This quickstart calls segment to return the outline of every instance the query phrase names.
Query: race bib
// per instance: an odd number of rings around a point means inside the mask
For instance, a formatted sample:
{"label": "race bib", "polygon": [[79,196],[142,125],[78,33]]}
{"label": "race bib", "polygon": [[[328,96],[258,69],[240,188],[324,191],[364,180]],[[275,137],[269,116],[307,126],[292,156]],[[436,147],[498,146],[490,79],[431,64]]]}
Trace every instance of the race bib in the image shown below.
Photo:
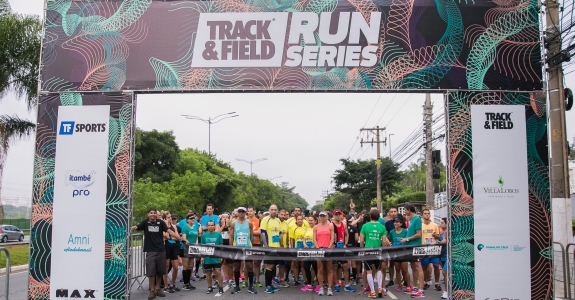
{"label": "race bib", "polygon": [[237,245],[247,245],[247,238],[245,237],[238,237],[237,240]]}
{"label": "race bib", "polygon": [[276,235],[272,236],[272,242],[275,243],[279,243],[280,241],[280,237],[279,235]]}
{"label": "race bib", "polygon": [[343,248],[344,244],[343,246],[343,242],[337,242],[336,245],[337,248]]}
{"label": "race bib", "polygon": [[230,235],[229,236],[229,231],[222,231],[221,234],[223,239],[229,239]]}
{"label": "race bib", "polygon": [[306,243],[308,247],[309,248],[313,248],[314,247],[314,243],[311,241],[307,241]]}
{"label": "race bib", "polygon": [[296,248],[301,248],[305,247],[303,245],[303,241],[297,241],[296,244]]}
{"label": "race bib", "polygon": [[425,238],[425,244],[432,244],[434,243],[434,239],[432,238]]}

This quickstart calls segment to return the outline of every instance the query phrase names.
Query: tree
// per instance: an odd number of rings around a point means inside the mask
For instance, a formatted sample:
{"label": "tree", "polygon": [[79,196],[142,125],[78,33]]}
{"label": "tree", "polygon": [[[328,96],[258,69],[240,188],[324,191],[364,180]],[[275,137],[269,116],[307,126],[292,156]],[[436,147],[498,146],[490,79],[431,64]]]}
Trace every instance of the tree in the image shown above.
{"label": "tree", "polygon": [[[350,195],[356,205],[356,211],[371,208],[371,200],[377,198],[377,176],[375,159],[365,160],[358,159],[357,161],[345,159],[340,159],[344,169],[337,170],[333,178],[335,186],[335,190],[342,193]],[[401,190],[399,184],[402,178],[402,174],[398,169],[398,165],[394,163],[388,158],[383,158],[381,168],[381,184],[382,198],[391,196],[396,192]]]}
{"label": "tree", "polygon": [[569,156],[568,154],[569,160],[575,160],[575,135],[573,138],[573,143],[569,148]]}
{"label": "tree", "polygon": [[345,194],[340,192],[337,192],[333,194],[330,194],[328,198],[325,202],[323,206],[324,209],[328,209],[332,210],[337,209],[348,209],[349,207],[351,197],[349,194]]}
{"label": "tree", "polygon": [[157,130],[145,131],[137,129],[136,136],[135,167],[134,174],[135,180],[148,178],[153,182],[157,183],[161,182],[168,181],[172,178],[172,174],[176,169],[176,164],[179,157],[179,149],[172,131],[158,132]]}

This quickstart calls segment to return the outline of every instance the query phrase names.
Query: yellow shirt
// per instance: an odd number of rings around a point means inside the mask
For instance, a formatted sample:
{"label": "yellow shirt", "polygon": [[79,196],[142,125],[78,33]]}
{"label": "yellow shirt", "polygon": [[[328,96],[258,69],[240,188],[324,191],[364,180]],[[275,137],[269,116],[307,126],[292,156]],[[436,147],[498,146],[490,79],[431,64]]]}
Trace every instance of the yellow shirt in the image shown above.
{"label": "yellow shirt", "polygon": [[280,248],[281,228],[281,222],[278,217],[272,219],[268,215],[261,220],[260,225],[260,230],[261,230],[266,232],[267,243],[268,247],[273,248]]}
{"label": "yellow shirt", "polygon": [[312,248],[314,247],[313,236],[313,228],[308,228],[305,233],[304,238],[306,245],[307,243],[308,248]]}
{"label": "yellow shirt", "polygon": [[287,221],[282,221],[281,224],[282,239],[284,247],[288,248],[288,243],[287,239],[288,235],[287,233],[289,232],[289,227]]}
{"label": "yellow shirt", "polygon": [[[292,217],[293,218],[289,218],[286,222],[288,223],[289,230],[290,228],[290,232],[291,234],[291,229],[296,226],[296,219]],[[304,218],[303,221],[302,226],[307,229],[310,228],[308,221]]]}
{"label": "yellow shirt", "polygon": [[[295,248],[304,248],[303,244],[305,239],[305,235],[308,230],[302,226],[303,227],[299,227],[295,226],[290,229],[290,240],[294,240],[294,244]],[[312,234],[312,239],[313,237],[313,232]]]}
{"label": "yellow shirt", "polygon": [[423,221],[422,223],[422,240],[423,244],[435,244],[438,242],[437,239],[433,238],[433,234],[435,233],[439,235],[439,230],[438,225],[433,222],[431,222],[426,225]]}

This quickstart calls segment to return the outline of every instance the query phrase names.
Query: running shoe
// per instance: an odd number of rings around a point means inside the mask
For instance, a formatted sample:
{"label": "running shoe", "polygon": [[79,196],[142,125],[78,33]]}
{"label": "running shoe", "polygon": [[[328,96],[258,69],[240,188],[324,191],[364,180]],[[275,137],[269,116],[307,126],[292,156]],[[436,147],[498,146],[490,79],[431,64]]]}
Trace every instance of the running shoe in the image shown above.
{"label": "running shoe", "polygon": [[269,286],[265,288],[264,291],[265,293],[272,294],[274,293],[274,290],[272,286]]}
{"label": "running shoe", "polygon": [[425,298],[425,296],[424,291],[420,290],[416,293],[411,295],[412,298]]}
{"label": "running shoe", "polygon": [[424,285],[423,289],[425,290],[429,289],[430,285],[426,282]]}
{"label": "running shoe", "polygon": [[333,296],[333,292],[331,288],[328,288],[327,291],[327,296]]}
{"label": "running shoe", "polygon": [[375,293],[369,293],[368,296],[368,298],[376,298],[377,296],[377,294]]}
{"label": "running shoe", "polygon": [[182,288],[182,290],[186,291],[191,290],[188,286],[188,284],[184,284]]}
{"label": "running shoe", "polygon": [[289,287],[289,283],[285,281],[280,281],[279,284],[280,287],[287,288]]}
{"label": "running shoe", "polygon": [[280,291],[280,288],[276,286],[273,285],[271,286],[275,293],[275,291]]}
{"label": "running shoe", "polygon": [[209,287],[207,291],[207,294],[209,294],[213,292],[213,288],[211,287]]}
{"label": "running shoe", "polygon": [[392,280],[390,280],[388,284],[387,283],[386,287],[390,287],[394,285],[394,281]]}
{"label": "running shoe", "polygon": [[448,299],[448,295],[447,291],[444,291],[442,294],[441,299]]}
{"label": "running shoe", "polygon": [[370,291],[371,291],[370,287],[368,284],[365,288],[365,290],[369,292]]}
{"label": "running shoe", "polygon": [[414,288],[408,286],[408,288],[407,286],[404,292],[404,294],[410,294],[412,293]]}
{"label": "running shoe", "polygon": [[322,288],[319,284],[314,288],[313,292],[318,293],[321,289],[322,291]]}
{"label": "running shoe", "polygon": [[223,287],[219,287],[219,292],[217,293],[221,295],[222,294],[224,294],[224,290]]}
{"label": "running shoe", "polygon": [[318,294],[318,296],[323,296],[324,294],[324,289],[322,288],[320,288]]}
{"label": "running shoe", "polygon": [[378,288],[378,290],[377,294],[378,298],[382,298],[383,297],[382,288]]}
{"label": "running shoe", "polygon": [[234,287],[231,293],[232,294],[236,294],[241,292],[241,289],[240,288],[236,286],[237,287]]}
{"label": "running shoe", "polygon": [[334,290],[335,288],[335,292],[340,292],[340,286],[339,285],[335,285]]}
{"label": "running shoe", "polygon": [[349,285],[345,285],[347,286],[344,286],[344,291],[349,292],[356,292],[356,289],[355,289]]}
{"label": "running shoe", "polygon": [[262,287],[262,284],[258,281],[256,281],[255,284],[256,287]]}
{"label": "running shoe", "polygon": [[247,282],[244,281],[241,286],[242,288],[246,288],[247,286]]}
{"label": "running shoe", "polygon": [[313,292],[313,287],[310,286],[312,285],[305,285],[299,290],[301,291],[305,291],[303,292],[308,291],[310,290],[310,287]]}
{"label": "running shoe", "polygon": [[296,287],[300,286],[300,282],[299,281],[295,281],[294,283],[294,287]]}
{"label": "running shoe", "polygon": [[177,286],[173,285],[175,286],[172,286],[172,288],[175,292],[179,292],[180,290]]}
{"label": "running shoe", "polygon": [[438,291],[442,291],[441,285],[437,284],[435,284],[435,290]]}
{"label": "running shoe", "polygon": [[163,290],[165,291],[163,292],[168,293],[173,293],[175,292],[171,286],[169,286]]}
{"label": "running shoe", "polygon": [[252,294],[257,294],[257,293],[256,289],[252,286],[253,287],[248,288],[248,292]]}
{"label": "running shoe", "polygon": [[403,290],[402,285],[398,285],[396,289],[398,292],[402,292]]}
{"label": "running shoe", "polygon": [[278,283],[280,282],[279,278],[277,277],[276,276],[273,280],[273,282]]}

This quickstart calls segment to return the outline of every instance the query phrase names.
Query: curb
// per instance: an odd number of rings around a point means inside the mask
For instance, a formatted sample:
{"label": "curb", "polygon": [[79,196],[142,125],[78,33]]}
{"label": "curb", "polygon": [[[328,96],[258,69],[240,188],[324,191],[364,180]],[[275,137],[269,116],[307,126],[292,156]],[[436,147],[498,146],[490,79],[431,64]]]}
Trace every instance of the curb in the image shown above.
{"label": "curb", "polygon": [[[10,268],[10,274],[17,272],[24,271],[22,270],[27,270],[29,269],[29,265],[27,263],[26,265],[12,266]],[[2,268],[1,270],[0,268],[0,275],[5,275],[6,273],[6,268]]]}

